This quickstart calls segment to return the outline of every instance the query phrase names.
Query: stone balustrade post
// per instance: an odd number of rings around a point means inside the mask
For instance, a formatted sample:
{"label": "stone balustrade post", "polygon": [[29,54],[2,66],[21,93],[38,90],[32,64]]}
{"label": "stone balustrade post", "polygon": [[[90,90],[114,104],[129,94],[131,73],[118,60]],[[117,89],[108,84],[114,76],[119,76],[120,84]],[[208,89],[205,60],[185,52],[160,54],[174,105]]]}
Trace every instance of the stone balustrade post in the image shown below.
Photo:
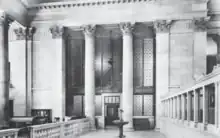
{"label": "stone balustrade post", "polygon": [[192,91],[194,92],[194,122],[195,124],[193,125],[197,126],[198,120],[198,113],[199,111],[198,106],[199,108],[198,104],[199,94],[196,90]]}

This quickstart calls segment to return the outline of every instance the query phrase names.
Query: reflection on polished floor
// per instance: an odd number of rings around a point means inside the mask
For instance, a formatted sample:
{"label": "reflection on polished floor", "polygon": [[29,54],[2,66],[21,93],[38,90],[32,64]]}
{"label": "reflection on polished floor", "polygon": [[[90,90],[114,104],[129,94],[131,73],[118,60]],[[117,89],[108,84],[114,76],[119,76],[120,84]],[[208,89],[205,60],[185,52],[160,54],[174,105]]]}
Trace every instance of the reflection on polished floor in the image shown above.
{"label": "reflection on polished floor", "polygon": [[[118,136],[118,130],[116,129],[108,129],[104,130],[99,130],[88,133],[81,136],[79,137],[82,138],[117,138]],[[159,132],[155,131],[151,130],[153,131],[138,131],[128,132],[124,132],[124,134],[126,137],[127,138],[167,138],[164,135]]]}

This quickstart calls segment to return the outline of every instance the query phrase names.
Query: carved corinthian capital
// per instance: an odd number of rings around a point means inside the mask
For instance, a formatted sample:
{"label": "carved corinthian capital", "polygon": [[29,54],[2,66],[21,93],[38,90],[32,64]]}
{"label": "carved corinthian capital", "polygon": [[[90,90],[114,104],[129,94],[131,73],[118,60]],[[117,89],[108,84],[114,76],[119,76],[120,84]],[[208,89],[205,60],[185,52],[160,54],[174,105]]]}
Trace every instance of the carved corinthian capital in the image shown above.
{"label": "carved corinthian capital", "polygon": [[129,23],[120,23],[119,25],[121,30],[124,36],[125,35],[130,35],[131,34],[133,29],[134,29],[134,24],[132,23],[127,22]]}
{"label": "carved corinthian capital", "polygon": [[207,27],[207,24],[210,18],[208,17],[206,18],[201,18],[193,19],[193,22],[192,20],[194,27],[194,29],[197,31],[206,31]]}
{"label": "carved corinthian capital", "polygon": [[36,31],[36,28],[34,27],[27,27],[25,30],[27,37],[28,40],[31,40],[33,36]]}
{"label": "carved corinthian capital", "polygon": [[14,31],[16,36],[16,40],[25,40],[27,36],[27,40],[31,40],[32,37],[35,32],[36,28],[35,30],[35,27],[30,27],[24,28],[20,27],[16,29],[14,29]]}
{"label": "carved corinthian capital", "polygon": [[171,20],[162,20],[158,21],[155,21],[154,24],[154,28],[156,31],[157,32],[169,32],[171,26],[173,21]]}
{"label": "carved corinthian capital", "polygon": [[83,31],[83,32],[85,35],[86,36],[90,36],[91,37],[92,35],[93,37],[96,29],[96,26],[94,25],[86,25],[81,27]]}
{"label": "carved corinthian capital", "polygon": [[52,35],[53,40],[54,39],[59,38],[61,38],[63,34],[63,27],[56,25],[52,25],[54,26],[50,27],[50,31]]}
{"label": "carved corinthian capital", "polygon": [[16,29],[14,29],[14,32],[16,36],[16,40],[25,40],[25,37],[26,33],[25,28],[20,27]]}

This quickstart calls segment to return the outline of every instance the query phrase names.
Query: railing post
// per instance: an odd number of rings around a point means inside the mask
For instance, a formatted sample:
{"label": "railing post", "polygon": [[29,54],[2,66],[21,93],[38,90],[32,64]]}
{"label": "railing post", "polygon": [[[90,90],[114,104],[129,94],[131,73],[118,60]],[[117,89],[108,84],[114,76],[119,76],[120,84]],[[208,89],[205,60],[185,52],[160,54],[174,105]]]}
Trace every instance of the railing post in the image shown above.
{"label": "railing post", "polygon": [[206,127],[208,123],[207,124],[208,119],[207,121],[208,117],[208,94],[206,90],[206,87],[204,86],[202,87],[203,99],[203,120],[204,130],[206,130]]}
{"label": "railing post", "polygon": [[215,125],[217,129],[219,126],[219,122],[220,124],[219,119],[220,119],[219,116],[220,118],[219,113],[219,95],[220,97],[219,92],[219,82],[216,82],[215,85]]}
{"label": "railing post", "polygon": [[196,90],[192,91],[194,92],[194,126],[197,127],[198,119],[198,110],[199,112],[198,105],[198,100],[199,96],[198,98],[199,94]]}
{"label": "railing post", "polygon": [[167,99],[168,107],[168,118],[170,118],[170,99]]}
{"label": "railing post", "polygon": [[176,119],[176,112],[177,112],[176,108],[177,106],[176,101],[176,97],[173,98],[174,102],[173,100],[174,110],[174,117],[172,117]]}
{"label": "railing post", "polygon": [[169,99],[171,100],[171,118],[173,118],[173,98]]}
{"label": "railing post", "polygon": [[180,96],[177,96],[177,118],[178,120],[181,119],[180,116],[180,107],[181,109],[180,105],[181,107],[180,101],[181,103]]}
{"label": "railing post", "polygon": [[181,102],[182,100],[182,121],[184,121],[185,117],[185,105],[186,107],[185,99],[185,95],[183,94],[181,95],[182,99]]}
{"label": "railing post", "polygon": [[64,133],[66,132],[64,132],[65,130],[64,126],[65,128],[65,123],[62,123],[61,121],[60,126],[60,137],[63,138],[65,137]]}
{"label": "railing post", "polygon": [[191,118],[191,95],[192,97],[191,92],[187,92],[187,121],[190,122]]}

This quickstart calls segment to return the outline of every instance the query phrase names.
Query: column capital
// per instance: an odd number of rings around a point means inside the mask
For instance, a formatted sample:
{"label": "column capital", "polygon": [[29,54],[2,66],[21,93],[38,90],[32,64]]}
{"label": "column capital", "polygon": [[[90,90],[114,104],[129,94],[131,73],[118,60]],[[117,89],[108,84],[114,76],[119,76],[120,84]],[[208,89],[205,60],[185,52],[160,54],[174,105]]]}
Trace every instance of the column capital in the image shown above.
{"label": "column capital", "polygon": [[16,40],[25,40],[25,36],[26,32],[25,33],[25,28],[20,27],[15,29],[14,28],[14,32],[16,36]]}
{"label": "column capital", "polygon": [[173,22],[173,20],[158,20],[154,22],[154,28],[156,32],[169,32],[171,26]]}
{"label": "column capital", "polygon": [[30,40],[32,39],[32,37],[36,31],[36,28],[34,27],[26,27],[25,32],[27,36],[27,39]]}
{"label": "column capital", "polygon": [[27,35],[27,39],[30,40],[31,39],[33,34],[35,33],[36,29],[35,27],[28,27],[24,28],[22,27],[18,27],[20,28],[14,29],[15,36],[16,34],[16,39],[19,40],[25,40],[26,39],[26,35]]}
{"label": "column capital", "polygon": [[134,23],[126,22],[124,23],[120,23],[119,25],[123,35],[130,35],[131,34],[133,29],[134,29]]}
{"label": "column capital", "polygon": [[6,18],[6,15],[4,11],[0,9],[0,24],[3,24]]}
{"label": "column capital", "polygon": [[52,35],[53,40],[54,39],[61,38],[63,34],[64,30],[63,31],[63,26],[55,25],[54,25],[49,28],[51,29],[49,29]]}
{"label": "column capital", "polygon": [[82,29],[85,36],[91,36],[89,37],[94,36],[96,28],[96,25],[83,25],[85,26],[81,26],[81,30]]}
{"label": "column capital", "polygon": [[208,26],[207,24],[210,19],[210,17],[205,17],[201,18],[194,18],[192,21],[194,28],[195,31],[206,31]]}

